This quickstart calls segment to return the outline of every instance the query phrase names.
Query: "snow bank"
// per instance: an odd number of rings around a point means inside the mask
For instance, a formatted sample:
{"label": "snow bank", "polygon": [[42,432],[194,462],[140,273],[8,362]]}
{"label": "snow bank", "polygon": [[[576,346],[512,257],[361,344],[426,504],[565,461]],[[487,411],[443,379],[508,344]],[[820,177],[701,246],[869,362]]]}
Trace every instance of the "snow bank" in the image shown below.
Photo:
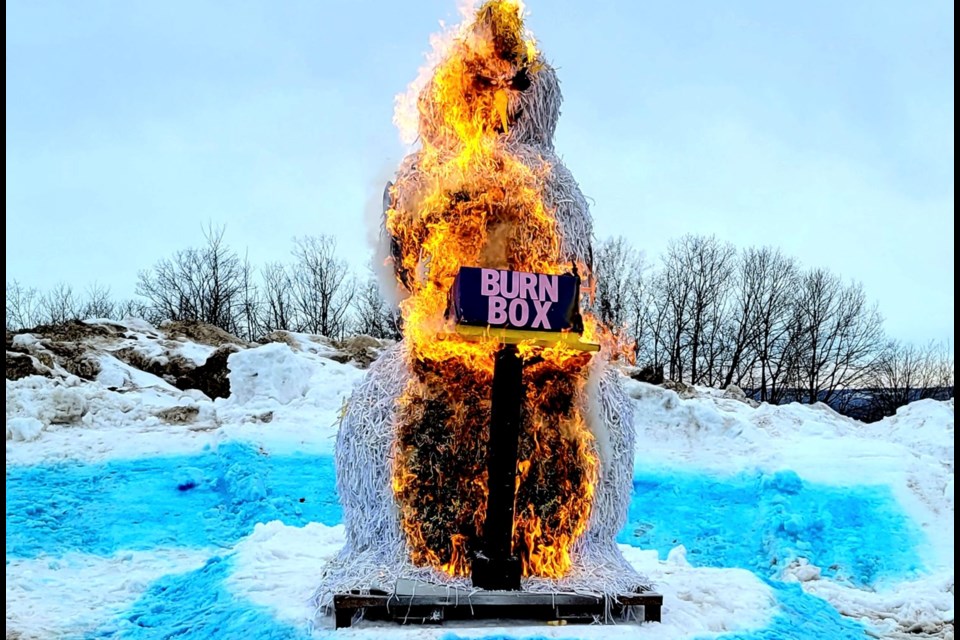
{"label": "snow bank", "polygon": [[[901,408],[895,416],[874,424],[864,424],[841,416],[823,404],[754,407],[713,390],[696,390],[694,398],[682,399],[673,391],[630,380],[627,391],[636,401],[637,467],[653,474],[702,471],[728,482],[738,474],[753,473],[760,479],[791,472],[803,483],[813,482],[836,492],[836,499],[855,501],[832,514],[817,506],[805,516],[797,501],[787,499],[786,520],[774,510],[765,515],[764,526],[774,526],[756,563],[780,545],[779,560],[786,555],[810,564],[820,539],[822,550],[855,551],[856,564],[825,579],[811,580],[814,567],[799,570],[788,563],[779,579],[802,581],[803,589],[826,599],[841,612],[860,612],[853,615],[880,634],[907,629],[937,629],[952,635],[954,536],[953,457],[954,403],[925,400]],[[877,523],[875,513],[866,520],[856,521],[856,513],[879,497],[878,491],[888,493],[910,519],[903,526],[890,519],[886,534],[871,542],[860,534]],[[848,536],[830,537],[837,532],[837,514],[849,521]],[[710,505],[724,520],[737,517],[728,505]],[[906,587],[895,585],[910,585],[911,600],[924,605],[906,605],[896,594],[904,595]],[[915,569],[903,552],[915,549],[918,556]],[[763,503],[751,499],[748,510],[764,509]],[[897,518],[884,506],[881,518]],[[882,568],[900,567],[899,576]],[[791,537],[802,543],[782,546]],[[677,491],[683,491],[684,482],[674,483]],[[950,607],[943,605],[948,591]]]}
{"label": "snow bank", "polygon": [[951,469],[954,461],[954,400],[940,401],[924,399],[899,408],[895,415],[868,427],[871,432],[879,434],[888,441],[897,442],[950,465]]}
{"label": "snow bank", "polygon": [[319,363],[312,359],[299,356],[286,344],[272,343],[252,350],[237,352],[229,356],[228,361],[231,393],[229,403],[242,405],[256,403],[269,406],[277,403],[285,405],[296,399],[302,399],[309,390],[311,379]]}
{"label": "snow bank", "polygon": [[345,541],[343,524],[331,527],[313,522],[303,527],[290,527],[276,520],[265,524],[257,524],[252,534],[236,546],[235,568],[226,583],[230,591],[268,609],[280,620],[296,625],[309,627],[314,615],[313,593],[316,587],[316,579],[327,562],[333,559]]}
{"label": "snow bank", "polygon": [[33,417],[19,417],[6,420],[6,440],[29,441],[36,440],[45,426],[43,422]]}
{"label": "snow bank", "polygon": [[[231,395],[213,402],[198,390],[181,390],[160,376],[139,369],[126,360],[160,366],[176,353],[191,355],[197,364],[215,348],[180,339],[170,340],[154,327],[111,323],[123,333],[112,337],[97,336],[84,343],[100,367],[92,381],[64,373],[51,378],[36,376],[6,381],[7,440],[20,445],[7,450],[7,463],[27,464],[56,459],[100,460],[162,454],[188,454],[230,439],[246,440],[284,451],[332,451],[339,411],[363,372],[355,367],[328,359],[337,353],[327,340],[302,334],[289,334],[297,350],[284,343],[272,343],[231,353],[227,361]],[[13,342],[33,346],[41,341],[29,334],[16,335]],[[139,355],[140,361],[128,355],[131,351]],[[123,360],[115,354],[126,349]]]}
{"label": "snow bank", "polygon": [[[309,350],[295,351],[286,343],[272,343],[231,354],[228,361],[231,390],[231,397],[215,400],[214,407],[225,437],[247,439],[260,442],[268,440],[272,449],[286,451],[329,452],[333,449],[339,415],[354,386],[363,376],[363,372],[356,367],[336,362]],[[325,353],[321,345],[317,352]]]}
{"label": "snow bank", "polygon": [[891,582],[870,590],[858,589],[834,581],[816,579],[804,582],[802,586],[805,592],[815,595],[833,604],[841,614],[862,622],[873,629],[881,637],[891,638],[946,637],[948,632],[952,633],[954,618],[954,575],[952,571],[939,571],[934,574],[912,580]]}
{"label": "snow bank", "polygon": [[[138,372],[116,391],[97,381],[85,381],[75,376],[52,378],[33,376],[6,382],[6,421],[9,435],[13,425],[41,423],[41,431],[20,446],[7,446],[7,464],[33,464],[56,459],[77,459],[96,460],[199,450],[213,440],[210,435],[193,432],[211,428],[215,423],[212,402],[196,400],[192,393],[179,391],[150,374]],[[170,410],[190,411],[189,422],[169,420]],[[148,376],[157,382],[155,386],[138,387],[135,382]],[[119,362],[116,371],[125,370]]]}
{"label": "snow bank", "polygon": [[[865,626],[875,637],[953,637],[954,402],[919,401],[870,426],[842,417],[823,405],[752,406],[734,394],[698,388],[684,394],[629,380],[637,439],[633,507],[619,541],[625,557],[666,595],[662,623],[637,627],[449,626],[439,629],[363,624],[347,633],[311,628],[311,595],[322,567],[343,542],[330,460],[339,412],[364,371],[331,358],[342,358],[328,340],[292,333],[283,342],[241,349],[227,359],[232,395],[213,401],[196,392],[180,390],[161,376],[138,368],[116,348],[134,349],[146,363],[176,357],[197,365],[213,348],[141,323],[126,322],[88,340],[100,370],[88,381],[59,369],[52,378],[33,376],[7,381],[7,630],[28,637],[151,637],[190,628],[189,637],[320,637],[402,637],[705,638],[861,638]],[[12,340],[20,350],[44,349],[40,338],[23,333]]]}

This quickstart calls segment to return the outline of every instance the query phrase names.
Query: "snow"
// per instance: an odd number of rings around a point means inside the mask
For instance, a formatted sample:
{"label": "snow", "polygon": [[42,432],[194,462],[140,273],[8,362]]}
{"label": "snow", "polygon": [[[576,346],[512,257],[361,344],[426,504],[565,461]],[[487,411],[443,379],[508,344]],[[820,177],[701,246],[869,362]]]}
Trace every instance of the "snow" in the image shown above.
{"label": "snow", "polygon": [[32,417],[20,417],[8,420],[6,424],[7,435],[6,440],[25,441],[32,441],[38,439],[44,427],[44,423],[37,419]]}
{"label": "snow", "polygon": [[217,348],[209,345],[202,345],[184,340],[182,346],[173,349],[173,353],[182,357],[190,361],[199,366],[205,363],[208,358]]}
{"label": "snow", "polygon": [[729,474],[749,469],[771,472],[787,469],[800,474],[804,480],[842,487],[856,485],[884,485],[891,490],[904,510],[921,525],[926,535],[938,539],[925,549],[934,568],[953,567],[953,401],[941,402],[926,400],[909,405],[893,417],[875,424],[863,424],[838,415],[824,404],[775,406],[764,404],[755,409],[743,402],[705,397],[682,401],[674,392],[631,380],[627,390],[637,401],[638,460],[657,460],[668,466]]}
{"label": "snow", "polygon": [[20,334],[13,336],[11,343],[13,346],[26,348],[38,342],[37,338],[31,334]]}
{"label": "snow", "polygon": [[236,568],[227,581],[227,586],[231,592],[269,609],[279,620],[294,624],[307,625],[313,617],[314,607],[311,601],[316,585],[316,579],[326,562],[333,558],[345,541],[343,525],[330,527],[317,523],[310,523],[303,527],[288,526],[278,521],[256,524],[253,533],[236,545]]}
{"label": "snow", "polygon": [[103,386],[112,390],[128,390],[159,389],[173,395],[178,395],[176,388],[161,378],[131,366],[111,355],[104,354],[98,359],[101,369],[96,379]]}
{"label": "snow", "polygon": [[[621,629],[632,637],[661,638],[688,638],[703,634],[760,628],[774,616],[776,600],[772,590],[748,571],[690,567],[679,548],[663,563],[654,553],[623,545],[624,552],[635,565],[656,580],[669,604],[665,608],[663,624],[640,627],[576,627],[580,638],[606,638]],[[344,543],[343,526],[330,527],[312,523],[300,528],[286,526],[278,522],[258,524],[250,536],[236,546],[235,570],[226,581],[227,588],[236,596],[267,608],[277,620],[306,629],[313,617],[311,598],[316,586],[314,576]],[[489,622],[482,625],[454,626],[459,637],[487,637],[493,635],[520,637],[535,634],[540,637],[570,638],[571,627],[553,629],[540,625],[525,624],[505,626],[501,623]],[[369,624],[365,627],[338,632],[338,637],[381,638],[388,629],[391,636],[423,638],[444,637],[450,630]],[[318,635],[331,635],[329,628],[318,627]]]}
{"label": "snow", "polygon": [[214,405],[217,418],[223,425],[222,430],[227,437],[270,443],[273,448],[289,451],[332,452],[339,414],[353,387],[362,377],[364,372],[352,366],[338,363],[310,350],[295,351],[283,343],[272,343],[263,346],[231,354],[227,361],[230,370],[231,394],[229,398],[215,400]]}
{"label": "snow", "polygon": [[[322,344],[295,352],[283,343],[273,343],[231,354],[228,363],[232,394],[229,398],[211,401],[198,391],[181,391],[158,377],[135,368],[105,353],[99,359],[102,368],[95,385],[73,376],[55,379],[33,376],[6,383],[6,421],[22,417],[38,419],[44,426],[44,438],[33,441],[30,447],[7,448],[7,463],[32,464],[54,459],[80,459],[90,461],[164,454],[187,454],[229,439],[270,444],[273,448],[288,451],[332,452],[339,411],[364,371],[317,354],[332,355],[333,349]],[[173,407],[195,407],[198,415],[188,424],[170,424],[158,414]],[[139,334],[128,341],[155,344]],[[294,334],[306,346],[310,338],[300,334]]]}
{"label": "snow", "polygon": [[[7,632],[30,637],[349,638],[724,638],[792,638],[953,637],[954,533],[953,402],[918,401],[876,424],[865,425],[838,415],[824,405],[752,406],[734,392],[699,389],[688,395],[633,381],[625,382],[635,406],[636,450],[633,502],[618,540],[626,558],[665,595],[662,624],[553,627],[495,621],[423,627],[364,622],[334,634],[327,619],[315,620],[311,598],[319,573],[344,542],[331,453],[337,420],[344,402],[365,372],[330,359],[337,352],[328,340],[304,334],[286,334],[286,341],[242,349],[228,356],[231,396],[213,401],[122,362],[112,352],[132,347],[147,358],[180,357],[200,365],[214,349],[185,339],[170,340],[151,325],[126,320],[115,342],[90,344],[101,366],[97,379],[29,377],[6,383],[7,463]],[[13,339],[22,348],[35,347],[36,338],[25,333]]]}
{"label": "snow", "polygon": [[228,403],[247,405],[255,403],[267,406],[275,404],[287,405],[299,398],[306,396],[311,387],[311,378],[323,364],[319,359],[300,357],[285,343],[272,343],[256,349],[232,353],[228,359],[230,369],[231,393]]}
{"label": "snow", "polygon": [[[74,376],[63,379],[50,379],[38,376],[31,376],[15,381],[6,380],[6,417],[9,429],[10,421],[22,418],[38,420],[43,426],[43,437],[30,442],[28,446],[7,447],[7,464],[27,464],[59,459],[103,459],[109,457],[130,457],[196,450],[212,441],[210,434],[191,434],[186,425],[170,425],[156,414],[175,405],[198,405],[198,421],[213,423],[213,409],[210,402],[197,402],[190,394],[178,390],[147,373],[139,372],[117,391],[99,382],[90,384]],[[142,387],[134,387],[136,380],[147,385]],[[108,375],[108,380],[117,381]]]}
{"label": "snow", "polygon": [[18,631],[22,637],[54,638],[75,637],[94,630],[132,605],[153,582],[165,575],[194,570],[205,562],[211,550],[187,550],[179,548],[157,548],[150,551],[119,551],[109,556],[70,552],[57,557],[40,556],[35,558],[7,560],[6,581],[7,629]]}

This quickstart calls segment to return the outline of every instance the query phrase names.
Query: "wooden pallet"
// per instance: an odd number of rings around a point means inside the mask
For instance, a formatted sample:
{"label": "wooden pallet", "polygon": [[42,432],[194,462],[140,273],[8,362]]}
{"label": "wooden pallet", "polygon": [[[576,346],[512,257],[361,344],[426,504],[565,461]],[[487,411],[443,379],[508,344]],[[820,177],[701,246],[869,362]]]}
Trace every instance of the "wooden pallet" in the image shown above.
{"label": "wooden pallet", "polygon": [[563,593],[556,594],[515,591],[471,591],[411,583],[407,585],[398,584],[394,594],[373,589],[367,593],[355,592],[334,594],[335,628],[349,627],[359,612],[368,620],[391,620],[402,623],[439,624],[446,620],[460,620],[497,618],[592,623],[611,623],[621,621],[660,622],[663,595],[650,591],[604,596]]}

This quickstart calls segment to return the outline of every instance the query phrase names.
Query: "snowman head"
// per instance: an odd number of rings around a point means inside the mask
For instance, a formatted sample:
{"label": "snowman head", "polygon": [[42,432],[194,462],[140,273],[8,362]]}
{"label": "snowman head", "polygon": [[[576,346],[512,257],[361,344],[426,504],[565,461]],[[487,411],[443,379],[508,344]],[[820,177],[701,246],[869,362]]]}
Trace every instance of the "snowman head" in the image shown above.
{"label": "snowman head", "polygon": [[495,138],[508,144],[518,143],[551,148],[562,99],[556,74],[537,49],[535,39],[525,30],[520,6],[513,0],[492,0],[482,5],[469,25],[455,39],[445,57],[436,67],[418,97],[419,135],[427,144],[455,151],[458,147],[477,143],[479,139]]}

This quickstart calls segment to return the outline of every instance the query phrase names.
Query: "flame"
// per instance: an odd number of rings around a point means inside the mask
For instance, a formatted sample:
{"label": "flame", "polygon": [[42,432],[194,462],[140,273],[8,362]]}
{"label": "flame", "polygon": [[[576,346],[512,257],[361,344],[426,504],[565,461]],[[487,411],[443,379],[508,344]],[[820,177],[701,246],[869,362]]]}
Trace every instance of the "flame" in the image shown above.
{"label": "flame", "polygon": [[[512,119],[513,94],[525,89],[542,64],[534,39],[524,30],[522,5],[514,0],[490,0],[444,46],[444,55],[416,95],[420,149],[404,166],[391,190],[385,225],[394,242],[392,261],[400,285],[411,293],[401,304],[408,364],[414,375],[399,401],[393,488],[413,562],[452,575],[467,575],[484,527],[487,491],[486,448],[494,354],[500,345],[495,339],[471,342],[455,334],[446,313],[449,293],[461,265],[558,274],[569,272],[571,266],[560,262],[560,239],[555,213],[544,204],[542,194],[548,163],[535,171],[521,161],[505,142]],[[561,577],[570,569],[572,544],[587,528],[599,465],[595,443],[577,400],[584,391],[589,356],[559,344],[549,349],[521,343],[525,390],[514,524],[514,550],[521,558],[525,576]],[[595,320],[585,317],[588,337],[609,335]],[[579,273],[589,275],[588,265],[578,264]]]}
{"label": "flame", "polygon": [[603,324],[593,314],[584,314],[584,331],[583,336],[585,340],[601,345],[601,350],[610,361],[622,360],[631,365],[635,364],[635,341],[630,336],[626,326],[611,328]]}
{"label": "flame", "polygon": [[569,357],[562,366],[548,359],[527,366],[525,370],[526,407],[539,409],[526,422],[519,453],[517,492],[514,523],[514,551],[522,559],[524,576],[563,577],[572,565],[571,549],[574,541],[586,530],[599,470],[599,460],[595,452],[595,441],[573,399],[583,392],[586,381],[584,368],[589,361],[589,356],[579,353]]}

